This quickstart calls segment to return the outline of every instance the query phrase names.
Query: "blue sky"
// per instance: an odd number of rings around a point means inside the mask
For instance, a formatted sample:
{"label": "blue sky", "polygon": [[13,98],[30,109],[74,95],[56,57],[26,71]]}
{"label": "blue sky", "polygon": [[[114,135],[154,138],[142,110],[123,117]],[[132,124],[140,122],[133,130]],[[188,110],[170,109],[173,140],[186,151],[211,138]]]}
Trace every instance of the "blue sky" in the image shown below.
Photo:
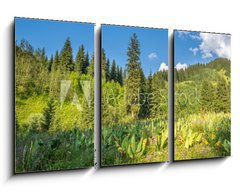
{"label": "blue sky", "polygon": [[28,41],[35,49],[40,48],[45,48],[46,53],[48,58],[58,50],[60,52],[64,45],[64,43],[67,37],[70,37],[71,43],[73,50],[74,60],[78,50],[78,48],[82,43],[84,46],[86,51],[88,51],[89,55],[92,55],[94,48],[94,24],[90,24],[73,22],[56,21],[46,20],[40,20],[20,18],[16,18],[16,25],[15,30],[16,40],[18,44],[23,38]]}
{"label": "blue sky", "polygon": [[110,59],[111,63],[114,58],[117,64],[122,67],[125,68],[127,61],[127,50],[130,40],[131,36],[136,32],[140,45],[141,57],[140,55],[142,67],[145,75],[149,75],[150,71],[154,72],[158,71],[161,63],[168,63],[168,30],[164,29],[143,28],[139,27],[113,26],[115,25],[102,25],[102,48],[104,48],[107,56]]}
{"label": "blue sky", "polygon": [[229,35],[223,34],[209,33],[201,32],[179,31],[174,31],[174,64],[175,66],[180,63],[181,65],[185,64],[190,65],[198,63],[207,63],[210,61],[220,57],[222,58],[226,58],[230,59],[231,55],[231,36]]}

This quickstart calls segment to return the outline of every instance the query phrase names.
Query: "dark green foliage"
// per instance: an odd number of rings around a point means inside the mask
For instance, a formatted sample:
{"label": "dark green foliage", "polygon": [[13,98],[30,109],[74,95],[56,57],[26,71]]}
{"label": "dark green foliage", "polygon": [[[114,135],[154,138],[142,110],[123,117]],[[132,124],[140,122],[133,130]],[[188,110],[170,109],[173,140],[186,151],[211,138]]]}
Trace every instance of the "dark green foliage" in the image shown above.
{"label": "dark green foliage", "polygon": [[123,72],[121,66],[118,73],[118,81],[121,86],[123,85]]}
{"label": "dark green foliage", "polygon": [[16,173],[32,172],[41,171],[49,171],[67,169],[84,168],[93,166],[94,158],[93,129],[89,129],[85,130],[73,129],[75,130],[63,131],[56,132],[54,133],[50,132],[32,133],[34,132],[22,133],[17,132],[16,153]]}
{"label": "dark green foliage", "polygon": [[55,112],[55,107],[54,100],[52,99],[50,99],[47,104],[47,106],[48,107],[44,108],[43,113],[43,120],[42,125],[43,129],[48,130],[49,130],[51,123],[53,120]]}
{"label": "dark green foliage", "polygon": [[215,102],[214,101],[215,107],[215,111],[218,112],[226,112],[224,113],[230,112],[230,91],[227,87],[227,84],[225,80],[226,79],[220,78],[217,85],[216,91]]}
{"label": "dark green foliage", "polygon": [[61,70],[73,71],[74,69],[74,64],[72,52],[71,41],[70,43],[70,38],[67,38],[66,40],[63,48],[60,55],[60,62]]}
{"label": "dark green foliage", "polygon": [[51,55],[51,57],[49,61],[48,62],[48,71],[50,72],[52,70],[53,62],[53,55]]}
{"label": "dark green foliage", "polygon": [[117,82],[117,74],[116,63],[114,59],[111,66],[111,71],[110,75],[111,73],[110,77],[111,75],[110,79],[116,82]]}
{"label": "dark green foliage", "polygon": [[106,56],[105,51],[106,50],[102,49],[101,54],[101,71],[102,75],[101,73],[102,77],[102,80],[106,81],[106,64],[107,60]]}
{"label": "dark green foliage", "polygon": [[140,109],[139,102],[139,97],[141,89],[141,81],[142,81],[141,77],[141,73],[142,69],[141,70],[140,53],[139,42],[137,38],[137,35],[134,33],[130,40],[130,41],[127,53],[128,58],[127,61],[128,61],[127,66],[127,76],[125,85],[126,89],[125,95],[126,99],[126,103],[127,111],[132,116],[130,117],[134,118],[139,115],[138,114]]}
{"label": "dark green foliage", "polygon": [[87,74],[87,70],[89,66],[89,56],[88,52],[87,52],[84,58],[83,69],[83,73],[86,74]]}
{"label": "dark green foliage", "polygon": [[94,76],[94,55],[92,55],[90,62],[90,63],[87,70],[89,75],[91,75],[92,79]]}
{"label": "dark green foliage", "polygon": [[82,74],[84,73],[84,69],[85,55],[84,47],[82,44],[81,46],[78,50],[78,52],[76,58],[76,65],[75,69],[77,73]]}
{"label": "dark green foliage", "polygon": [[110,61],[111,60],[107,59],[106,66],[106,73],[105,71],[106,75],[106,80],[109,81],[111,80],[110,67]]}
{"label": "dark green foliage", "polygon": [[59,69],[59,64],[60,66],[59,61],[59,55],[57,50],[54,57],[52,68],[51,66],[52,71],[57,71],[55,70]]}
{"label": "dark green foliage", "polygon": [[215,89],[211,82],[203,81],[202,85],[201,86],[201,95],[200,99],[201,107],[203,111],[209,111],[213,112],[214,110],[214,105],[215,93]]}

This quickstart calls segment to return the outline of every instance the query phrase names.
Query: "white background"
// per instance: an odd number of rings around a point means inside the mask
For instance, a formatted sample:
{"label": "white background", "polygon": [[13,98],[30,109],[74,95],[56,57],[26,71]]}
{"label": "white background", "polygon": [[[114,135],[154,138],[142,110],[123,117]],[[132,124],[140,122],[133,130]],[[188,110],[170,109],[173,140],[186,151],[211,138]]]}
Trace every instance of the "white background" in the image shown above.
{"label": "white background", "polygon": [[[0,78],[1,82],[0,91],[1,98],[0,102],[0,113],[1,124],[0,131],[0,191],[29,191],[33,192],[42,191],[130,191],[186,191],[239,191],[240,185],[240,100],[239,84],[240,80],[240,27],[239,22],[240,14],[238,0],[230,0],[226,1],[200,0],[196,1],[192,0],[166,0],[162,1],[158,0],[135,1],[127,0],[116,1],[112,0],[100,0],[96,1],[90,0],[80,0],[76,1],[70,0],[61,1],[41,0],[37,1],[29,0],[22,0],[18,1],[8,0],[0,2]],[[184,29],[214,32],[223,32],[232,34],[232,157],[223,159],[211,160],[192,161],[169,164],[159,164],[139,166],[133,166],[109,168],[97,170],[94,169],[23,175],[13,176],[11,172],[12,170],[12,161],[13,145],[12,132],[13,128],[12,120],[14,116],[12,99],[13,93],[12,85],[13,55],[13,42],[12,27],[14,16],[20,16],[37,18],[56,19],[75,21],[93,22],[98,24],[103,23],[166,28],[171,29]]]}

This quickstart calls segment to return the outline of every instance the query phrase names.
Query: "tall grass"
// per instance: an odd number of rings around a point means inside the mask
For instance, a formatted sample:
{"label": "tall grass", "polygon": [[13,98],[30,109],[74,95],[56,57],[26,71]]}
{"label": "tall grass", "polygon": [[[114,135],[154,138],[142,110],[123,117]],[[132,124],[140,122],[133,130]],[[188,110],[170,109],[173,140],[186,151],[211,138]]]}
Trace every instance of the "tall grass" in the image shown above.
{"label": "tall grass", "polygon": [[102,144],[101,149],[102,161],[102,165],[108,165],[131,164],[153,162],[160,162],[168,160],[168,124],[167,120],[163,119],[154,119],[150,120],[138,121],[134,123],[124,123],[103,127],[102,132]]}
{"label": "tall grass", "polygon": [[230,156],[230,139],[231,119],[230,114],[220,113],[209,113],[207,114],[198,114],[190,115],[186,118],[180,118],[175,121],[175,160],[197,159],[208,158],[220,157],[225,156]]}

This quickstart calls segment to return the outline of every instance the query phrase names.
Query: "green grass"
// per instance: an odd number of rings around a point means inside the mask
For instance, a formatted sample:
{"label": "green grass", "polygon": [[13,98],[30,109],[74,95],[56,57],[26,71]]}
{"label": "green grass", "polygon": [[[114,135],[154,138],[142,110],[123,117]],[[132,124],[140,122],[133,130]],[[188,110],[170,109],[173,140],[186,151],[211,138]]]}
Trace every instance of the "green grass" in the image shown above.
{"label": "green grass", "polygon": [[17,135],[16,152],[16,172],[19,173],[27,172],[48,171],[66,169],[84,168],[88,167],[93,166],[94,157],[93,154],[94,145],[93,140],[93,129],[82,130],[74,129],[76,130],[65,131],[51,132],[53,133],[45,132],[38,133],[32,132],[24,133],[19,131]]}
{"label": "green grass", "polygon": [[48,130],[41,129],[41,125],[42,117],[44,108],[47,106],[47,97],[41,96],[35,96],[27,99],[22,99],[16,98],[16,112],[19,126],[16,131],[16,173],[34,172],[41,171],[47,171],[67,169],[84,168],[93,166],[94,160],[94,138],[93,127],[85,129],[80,128],[80,120],[81,118],[80,113],[76,107],[69,102],[67,102],[61,107],[57,107],[53,123]]}
{"label": "green grass", "polygon": [[198,114],[190,115],[186,118],[180,118],[175,121],[175,160],[201,159],[206,158],[210,158],[221,157],[230,155],[230,139],[231,119],[230,114],[218,113],[210,113],[206,114]]}
{"label": "green grass", "polygon": [[163,162],[168,160],[168,124],[167,120],[159,119],[154,119],[150,120],[139,121],[132,123],[123,123],[102,128],[102,148],[101,152],[102,156],[102,166],[118,165],[125,164],[149,163],[154,162]]}
{"label": "green grass", "polygon": [[19,125],[23,125],[27,120],[28,122],[29,116],[30,118],[32,114],[36,114],[44,112],[43,111],[44,107],[46,107],[47,103],[47,97],[41,96],[34,96],[27,99],[21,99],[17,97],[16,100],[16,112],[18,119],[18,121]]}

